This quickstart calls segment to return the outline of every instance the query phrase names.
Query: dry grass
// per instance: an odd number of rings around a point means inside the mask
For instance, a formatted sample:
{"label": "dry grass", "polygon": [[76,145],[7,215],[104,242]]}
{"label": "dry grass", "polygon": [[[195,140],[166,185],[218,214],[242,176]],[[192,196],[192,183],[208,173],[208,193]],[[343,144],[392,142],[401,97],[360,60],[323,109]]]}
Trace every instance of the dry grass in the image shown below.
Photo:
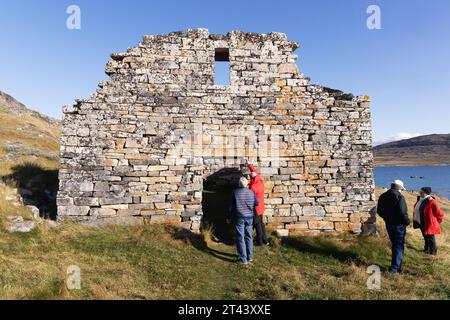
{"label": "dry grass", "polygon": [[[448,242],[449,223],[444,224],[444,234],[438,237],[439,247],[439,257],[430,257],[422,254],[422,239],[419,231],[408,230],[404,274],[393,278],[385,273],[390,261],[389,243],[382,225],[378,237],[364,239],[349,235],[278,239],[271,235],[272,247],[257,248],[255,263],[247,267],[239,266],[233,263],[235,248],[211,241],[211,230],[200,236],[191,235],[170,227],[154,226],[138,226],[132,227],[110,226],[95,229],[73,224],[65,224],[56,229],[49,230],[41,226],[30,234],[9,234],[5,232],[5,215],[20,214],[29,218],[27,209],[11,207],[5,200],[0,201],[0,298],[9,299],[448,299],[450,294],[450,248]],[[381,291],[366,289],[367,267],[373,264],[379,265],[383,271]],[[81,267],[82,290],[68,290],[65,283],[67,268],[70,264]],[[450,202],[441,201],[444,210],[450,213]],[[8,187],[0,187],[0,200],[7,192]],[[414,200],[414,195],[406,194],[409,203]]]}
{"label": "dry grass", "polygon": [[0,184],[0,215],[5,216],[16,215],[20,215],[25,217],[26,218],[31,218],[31,215],[28,214],[28,209],[22,206],[14,206],[13,201],[9,201],[5,200],[9,197],[14,197],[15,193],[14,193],[12,188],[7,186],[3,184]]}
{"label": "dry grass", "polygon": [[[60,126],[47,123],[47,122],[30,114],[26,114],[19,116],[13,114],[1,108],[0,109],[0,175],[6,175],[11,173],[11,168],[18,163],[31,162],[35,162],[45,167],[52,168],[57,168],[59,164],[58,156],[59,152],[59,144]],[[8,155],[17,159],[7,161]]]}

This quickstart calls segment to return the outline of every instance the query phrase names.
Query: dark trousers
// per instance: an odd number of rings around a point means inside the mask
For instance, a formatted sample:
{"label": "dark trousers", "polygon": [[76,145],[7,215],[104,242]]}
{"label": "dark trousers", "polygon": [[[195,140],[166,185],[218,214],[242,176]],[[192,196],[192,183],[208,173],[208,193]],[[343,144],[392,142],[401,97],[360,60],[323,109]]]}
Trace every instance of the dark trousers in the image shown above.
{"label": "dark trousers", "polygon": [[254,218],[254,225],[256,232],[256,245],[263,245],[267,244],[267,239],[266,234],[265,225],[263,221],[263,216],[261,215],[255,215]]}
{"label": "dark trousers", "polygon": [[406,225],[398,225],[386,224],[386,228],[392,245],[392,253],[391,266],[389,271],[394,273],[401,272],[402,268],[402,262],[404,254],[404,250],[406,231]]}
{"label": "dark trousers", "polygon": [[424,249],[425,252],[430,254],[432,255],[436,255],[437,253],[437,246],[436,242],[435,235],[425,235],[422,229],[422,232],[424,239],[425,244]]}

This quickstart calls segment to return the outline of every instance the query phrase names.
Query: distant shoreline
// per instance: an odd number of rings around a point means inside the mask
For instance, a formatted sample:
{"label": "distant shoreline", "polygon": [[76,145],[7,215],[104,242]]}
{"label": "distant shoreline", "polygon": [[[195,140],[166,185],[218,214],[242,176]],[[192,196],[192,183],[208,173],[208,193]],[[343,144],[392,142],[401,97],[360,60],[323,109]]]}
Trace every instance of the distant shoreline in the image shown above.
{"label": "distant shoreline", "polygon": [[[434,192],[433,191],[432,196],[436,196],[439,200],[440,199],[450,200],[450,198],[442,195],[438,192]],[[412,195],[417,196],[418,194],[418,190],[412,190],[408,189],[404,191]],[[388,190],[389,188],[384,187],[376,186],[376,189],[380,190],[378,191],[380,192],[384,192]]]}
{"label": "distant shoreline", "polygon": [[450,163],[446,164],[426,164],[428,165],[422,164],[378,164],[380,165],[375,164],[374,167],[437,167],[446,166],[450,166]]}
{"label": "distant shoreline", "polygon": [[432,134],[420,136],[414,138],[395,141],[375,146],[372,148],[374,164],[376,167],[387,166],[446,166],[450,165],[450,133],[448,134]]}

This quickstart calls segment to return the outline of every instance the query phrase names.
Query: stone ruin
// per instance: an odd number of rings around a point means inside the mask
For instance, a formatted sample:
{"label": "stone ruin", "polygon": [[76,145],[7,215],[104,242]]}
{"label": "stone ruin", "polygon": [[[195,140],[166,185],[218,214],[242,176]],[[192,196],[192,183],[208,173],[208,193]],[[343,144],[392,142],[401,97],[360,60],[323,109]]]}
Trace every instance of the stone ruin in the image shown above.
{"label": "stone ruin", "polygon": [[[111,79],[100,82],[98,90],[87,100],[78,100],[74,106],[64,108],[61,149],[60,187],[57,200],[59,221],[73,220],[89,224],[110,223],[136,224],[141,223],[173,223],[196,232],[200,230],[203,214],[204,185],[208,181],[217,184],[234,184],[245,157],[253,161],[266,182],[266,222],[284,233],[314,234],[323,231],[344,231],[361,232],[362,226],[373,219],[369,213],[374,206],[373,157],[371,143],[370,97],[360,97],[312,84],[298,70],[294,51],[300,46],[281,33],[258,34],[233,31],[225,35],[210,34],[205,28],[165,34],[145,36],[140,44],[124,53],[112,54],[105,70]],[[215,61],[229,61],[229,85],[215,85]]]}

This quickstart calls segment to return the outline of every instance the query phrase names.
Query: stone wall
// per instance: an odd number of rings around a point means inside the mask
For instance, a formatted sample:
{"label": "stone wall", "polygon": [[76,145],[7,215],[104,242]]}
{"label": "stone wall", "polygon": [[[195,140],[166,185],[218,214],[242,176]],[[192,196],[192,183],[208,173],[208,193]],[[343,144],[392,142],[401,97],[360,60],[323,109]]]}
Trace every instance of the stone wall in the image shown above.
{"label": "stone wall", "polygon": [[[298,44],[290,41],[281,33],[258,34],[233,31],[226,35],[213,35],[203,28],[155,36],[145,36],[138,47],[128,49],[127,53],[113,54],[105,69],[110,79],[100,83],[97,91],[88,100],[78,100],[74,106],[65,107],[61,143],[60,189],[58,195],[58,219],[82,221],[92,223],[114,222],[125,223],[176,223],[195,231],[199,230],[202,213],[202,193],[204,180],[224,168],[239,168],[245,156],[255,162],[266,182],[266,219],[271,225],[298,233],[316,233],[322,231],[360,231],[374,204],[369,97],[359,97],[311,84],[299,71],[295,63]],[[214,86],[214,64],[217,52],[229,51],[230,71],[230,86]]]}

